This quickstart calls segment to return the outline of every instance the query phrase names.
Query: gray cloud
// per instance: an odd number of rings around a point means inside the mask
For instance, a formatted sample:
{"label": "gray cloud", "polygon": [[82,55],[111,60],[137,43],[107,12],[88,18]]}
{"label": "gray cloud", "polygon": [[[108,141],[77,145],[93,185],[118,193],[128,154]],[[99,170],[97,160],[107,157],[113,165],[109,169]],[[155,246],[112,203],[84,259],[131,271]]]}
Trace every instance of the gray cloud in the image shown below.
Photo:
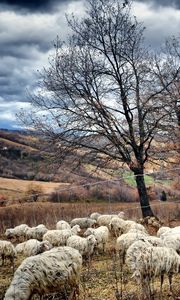
{"label": "gray cloud", "polygon": [[57,5],[66,4],[72,0],[36,0],[32,1],[20,0],[1,0],[0,4],[2,8],[8,8],[11,10],[18,10],[22,12],[38,12],[38,11],[42,12],[53,11],[56,7]]}
{"label": "gray cloud", "polygon": [[178,0],[136,0],[139,2],[147,3],[151,3],[155,6],[159,7],[160,6],[166,6],[175,7],[179,9],[180,9],[180,1]]}
{"label": "gray cloud", "polygon": [[[68,30],[65,18],[65,12],[73,12],[81,14],[83,10],[85,0],[52,0],[46,1],[5,0],[0,2],[0,95],[0,127],[11,128],[17,124],[14,116],[20,107],[27,107],[29,99],[27,91],[33,91],[37,89],[37,83],[39,79],[39,75],[37,71],[48,65],[48,57],[52,54],[53,48],[53,42],[56,38],[57,34],[63,39],[67,37]],[[174,7],[172,1],[163,0],[157,1],[153,0],[153,6],[151,0],[136,0],[135,3],[136,8],[134,13],[138,20],[142,20],[147,28],[146,35],[149,44],[155,47],[161,43],[166,36],[179,33],[180,25],[180,12],[175,7],[180,7],[179,1],[174,1]],[[168,4],[171,8],[169,10]]]}

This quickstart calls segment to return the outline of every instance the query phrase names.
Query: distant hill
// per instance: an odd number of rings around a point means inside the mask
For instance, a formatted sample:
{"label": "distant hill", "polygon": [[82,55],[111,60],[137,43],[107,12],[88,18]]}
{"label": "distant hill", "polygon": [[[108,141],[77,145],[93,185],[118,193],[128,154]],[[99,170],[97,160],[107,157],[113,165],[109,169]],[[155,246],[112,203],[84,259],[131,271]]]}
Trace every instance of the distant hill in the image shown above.
{"label": "distant hill", "polygon": [[48,144],[45,138],[44,139],[33,132],[19,131],[4,130],[0,129],[0,177],[11,178],[16,179],[35,180],[48,181],[77,183],[87,181],[87,177],[89,181],[98,179],[108,175],[102,172],[98,173],[87,165],[82,165],[77,169],[72,172],[72,164],[70,156],[60,164],[57,156],[55,160],[53,155],[54,151],[53,146]]}

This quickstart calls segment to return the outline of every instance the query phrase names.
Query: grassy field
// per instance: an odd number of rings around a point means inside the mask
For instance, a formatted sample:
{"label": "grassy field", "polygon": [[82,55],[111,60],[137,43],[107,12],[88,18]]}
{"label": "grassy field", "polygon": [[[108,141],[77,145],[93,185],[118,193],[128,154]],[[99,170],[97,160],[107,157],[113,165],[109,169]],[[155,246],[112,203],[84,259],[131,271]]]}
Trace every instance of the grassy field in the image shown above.
{"label": "grassy field", "polygon": [[[118,257],[115,254],[115,247],[116,239],[111,236],[105,253],[98,254],[93,257],[90,263],[84,261],[81,276],[80,291],[79,300],[138,300],[141,292],[140,286],[135,283],[131,277],[132,275],[125,264],[122,270]],[[49,228],[54,229],[57,221],[61,219],[69,221],[74,217],[87,216],[92,212],[97,211],[103,213],[116,213],[123,210],[128,219],[138,220],[141,216],[139,205],[135,203],[59,203],[49,203],[28,203],[21,205],[13,205],[8,207],[0,208],[1,230],[1,238],[5,239],[4,233],[6,228],[15,226],[22,223],[26,223],[30,226],[34,226],[41,223],[45,224]],[[174,226],[180,225],[180,203],[165,203],[154,201],[151,204],[154,212],[161,220],[163,225]],[[180,275],[175,275],[173,279],[173,288],[174,296],[169,291],[167,277],[164,283],[162,296],[160,293],[160,277],[151,282],[153,289],[153,295],[151,299],[156,300],[160,300],[161,296],[163,300],[179,300],[180,288],[179,283]],[[0,268],[0,300],[2,300],[7,289],[12,279],[13,271],[9,264]],[[44,296],[42,300],[65,300],[69,299],[59,294]],[[15,269],[19,266],[24,257],[19,256],[15,262]],[[149,226],[147,229],[150,234],[156,234],[155,229]],[[39,299],[34,297],[33,299]]]}
{"label": "grassy field", "polygon": [[12,179],[4,178],[0,177],[0,190],[2,189],[18,191],[19,192],[25,192],[28,188],[29,186],[35,184],[33,185],[39,186],[42,188],[42,192],[45,193],[50,193],[55,190],[53,189],[59,188],[63,188],[68,186],[70,184],[62,183],[53,182],[35,181],[28,180]]}
{"label": "grassy field", "polygon": [[0,200],[4,198],[5,200],[0,201],[3,205],[17,203],[24,199],[27,201],[32,199],[31,198],[32,194],[37,192],[39,194],[42,200],[44,194],[48,195],[52,193],[57,189],[61,189],[68,188],[69,184],[63,183],[50,182],[38,181],[25,180],[4,178],[0,177],[0,196],[1,196]]}

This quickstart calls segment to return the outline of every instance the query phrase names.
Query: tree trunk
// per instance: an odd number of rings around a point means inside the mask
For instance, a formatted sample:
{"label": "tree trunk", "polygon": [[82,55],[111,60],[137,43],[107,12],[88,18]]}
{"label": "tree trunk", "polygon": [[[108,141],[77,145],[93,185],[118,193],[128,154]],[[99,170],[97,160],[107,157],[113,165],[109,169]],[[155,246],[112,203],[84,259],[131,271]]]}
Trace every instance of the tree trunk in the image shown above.
{"label": "tree trunk", "polygon": [[149,198],[147,192],[146,186],[145,184],[143,171],[139,169],[139,170],[134,171],[135,178],[137,186],[139,196],[140,200],[140,202],[142,213],[143,218],[147,217],[148,216],[154,216],[154,215],[151,209],[149,202]]}

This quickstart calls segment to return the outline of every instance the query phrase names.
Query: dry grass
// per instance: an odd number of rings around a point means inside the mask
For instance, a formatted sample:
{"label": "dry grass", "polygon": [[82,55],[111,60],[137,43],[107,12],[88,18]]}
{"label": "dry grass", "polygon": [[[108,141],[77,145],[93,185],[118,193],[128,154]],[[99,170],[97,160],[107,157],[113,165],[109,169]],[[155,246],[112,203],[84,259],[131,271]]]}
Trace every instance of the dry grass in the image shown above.
{"label": "dry grass", "polygon": [[4,142],[7,146],[13,146],[13,147],[28,151],[29,152],[36,152],[40,150],[34,148],[30,146],[24,145],[20,143],[12,141],[9,140],[4,138],[0,137],[0,142]]}
{"label": "dry grass", "polygon": [[[45,224],[49,228],[54,228],[57,221],[61,219],[69,221],[76,217],[82,217],[89,216],[92,212],[109,213],[117,213],[120,211],[124,211],[128,219],[132,219],[136,220],[141,218],[141,212],[140,208],[139,203],[122,203],[102,202],[98,203],[94,202],[68,203],[58,203],[40,202],[35,203],[26,203],[18,204],[0,208],[0,233],[2,234],[6,228],[15,226],[24,223],[28,224],[30,226],[35,226],[41,223]],[[175,224],[180,221],[180,203],[152,201],[151,206],[156,216],[161,220],[163,224]]]}
{"label": "dry grass", "polygon": [[[124,210],[128,219],[139,219],[141,215],[138,203],[89,203],[85,202],[79,203],[55,203],[26,203],[19,205],[14,205],[0,208],[0,226],[1,238],[5,238],[4,233],[5,229],[22,223],[26,223],[31,226],[43,223],[49,228],[54,228],[57,221],[61,219],[69,221],[74,217],[83,216],[87,216],[92,212],[97,211],[103,213],[115,213]],[[81,286],[79,300],[139,300],[140,289],[132,279],[129,271],[126,266],[121,270],[120,264],[119,260],[115,258],[114,252],[115,244],[115,238],[111,237],[110,241],[108,245],[106,254],[94,256],[90,264],[86,263],[84,264],[81,277]],[[166,203],[154,201],[151,204],[154,211],[164,224],[162,225],[175,226],[180,225],[180,204],[171,202]],[[12,269],[8,265],[0,268],[0,300],[2,300],[13,276]],[[173,287],[174,295],[170,295],[167,278],[163,287],[163,291],[162,300],[177,300],[180,293],[180,287],[179,285],[180,275],[175,275],[173,281]],[[160,300],[160,281],[158,277],[152,284],[154,288],[154,293],[153,300]],[[59,294],[43,297],[43,299],[66,300],[66,298],[60,297]],[[16,269],[24,258],[19,257],[15,264]],[[150,234],[152,229],[149,226],[148,230]]]}
{"label": "dry grass", "polygon": [[68,186],[70,184],[64,183],[51,182],[39,181],[14,179],[11,179],[0,177],[0,193],[2,189],[3,190],[19,192],[25,192],[28,188],[29,185],[39,185],[42,189],[43,193],[50,193],[54,191],[55,189],[59,188],[63,188]]}
{"label": "dry grass", "polygon": [[[131,277],[132,275],[128,269],[126,265],[121,268],[119,260],[114,254],[115,242],[115,238],[111,237],[105,254],[100,254],[93,257],[90,263],[84,262],[82,271],[81,275],[80,288],[80,294],[78,300],[138,300],[141,293],[141,288],[133,281]],[[153,294],[151,300],[160,300],[161,295],[163,300],[179,300],[178,296],[180,295],[180,285],[179,287],[180,274],[173,276],[173,291],[174,293],[173,297],[169,291],[169,287],[167,277],[165,280],[163,286],[163,293],[164,294],[160,295],[160,277],[150,283],[153,288]],[[0,268],[0,300],[2,300],[7,289],[12,279],[13,273],[12,268],[7,265]],[[60,294],[53,294],[43,297],[42,300],[67,300],[69,299],[60,296]],[[15,269],[18,267],[24,258],[20,256],[15,263]],[[33,300],[40,299],[33,296]]]}

